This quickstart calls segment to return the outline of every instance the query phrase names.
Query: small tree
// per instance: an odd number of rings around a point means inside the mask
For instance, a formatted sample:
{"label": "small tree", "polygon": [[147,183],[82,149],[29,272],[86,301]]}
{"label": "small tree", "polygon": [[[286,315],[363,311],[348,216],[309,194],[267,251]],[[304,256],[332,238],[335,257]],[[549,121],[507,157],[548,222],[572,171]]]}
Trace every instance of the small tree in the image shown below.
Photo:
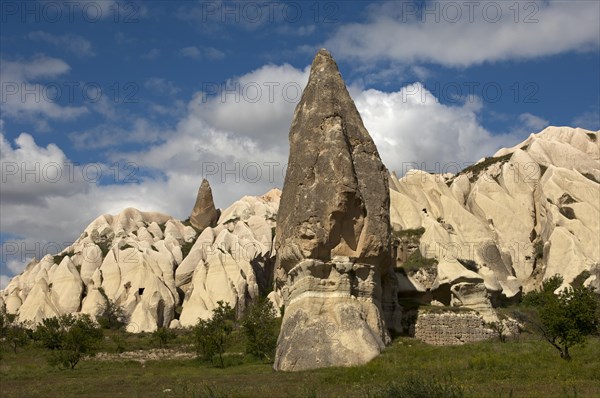
{"label": "small tree", "polygon": [[276,329],[277,321],[275,314],[275,309],[271,301],[266,298],[261,298],[253,304],[252,304],[242,322],[242,327],[247,338],[246,352],[259,358],[271,362],[274,357],[277,341],[278,334]]}
{"label": "small tree", "polygon": [[36,331],[36,335],[43,346],[52,350],[49,360],[49,364],[61,367],[74,369],[83,356],[96,353],[98,343],[102,340],[103,336],[102,329],[93,322],[89,315],[83,314],[77,317],[68,314],[57,317],[44,319],[42,325],[40,325]]}
{"label": "small tree", "polygon": [[98,289],[102,295],[106,298],[106,305],[103,310],[101,315],[96,318],[101,327],[105,329],[115,330],[119,330],[123,328],[127,323],[127,318],[122,307],[111,300],[107,297],[102,288]]}
{"label": "small tree", "polygon": [[169,342],[173,340],[177,337],[174,332],[165,327],[161,327],[152,333],[152,340],[156,341],[161,349],[167,346]]}
{"label": "small tree", "polygon": [[506,334],[507,330],[506,326],[502,319],[500,319],[500,320],[492,322],[486,324],[489,328],[495,332],[500,342],[502,343],[506,342],[507,336]]}
{"label": "small tree", "polygon": [[51,350],[55,350],[61,348],[62,338],[62,329],[59,317],[52,317],[50,318],[44,318],[41,324],[37,328],[34,333],[34,340],[38,341],[43,347]]}
{"label": "small tree", "polygon": [[6,340],[13,350],[16,355],[17,351],[17,348],[25,346],[29,341],[29,335],[27,329],[23,325],[14,323],[8,326],[6,332]]}
{"label": "small tree", "polygon": [[128,320],[123,307],[108,298],[108,297],[101,286],[98,290],[103,295],[106,300],[106,305],[102,309],[102,313],[96,318],[98,323],[104,329],[112,330],[111,338],[116,345],[116,351],[120,353],[125,350],[125,342],[122,336],[122,332],[126,325]]}
{"label": "small tree", "polygon": [[8,329],[8,327],[10,323],[7,316],[6,316],[2,310],[0,310],[0,339],[2,339],[6,337],[6,333]]}
{"label": "small tree", "polygon": [[562,285],[563,279],[560,275],[556,275],[543,282],[540,290],[528,293],[524,298],[523,304],[534,308],[534,323],[547,341],[559,351],[561,357],[566,360],[571,360],[569,348],[575,345],[583,344],[588,336],[597,332],[600,325],[598,299],[591,288],[581,287],[564,289],[557,295],[553,293]]}
{"label": "small tree", "polygon": [[198,354],[208,361],[212,361],[215,355],[219,356],[220,367],[224,367],[223,354],[227,346],[229,338],[234,328],[235,313],[228,303],[219,300],[217,308],[213,309],[213,315],[211,319],[207,320],[200,319],[194,328],[195,347]]}
{"label": "small tree", "polygon": [[4,341],[12,348],[14,353],[17,354],[17,348],[24,346],[28,343],[30,336],[29,332],[23,324],[15,323],[15,315],[8,315],[0,311],[0,340]]}

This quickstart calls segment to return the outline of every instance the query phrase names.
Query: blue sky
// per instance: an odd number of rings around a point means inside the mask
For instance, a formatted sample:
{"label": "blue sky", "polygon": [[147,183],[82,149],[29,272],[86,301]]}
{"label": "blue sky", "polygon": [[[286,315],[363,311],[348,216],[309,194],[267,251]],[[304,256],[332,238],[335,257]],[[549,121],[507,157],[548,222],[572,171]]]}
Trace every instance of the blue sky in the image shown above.
{"label": "blue sky", "polygon": [[117,212],[126,207],[161,211],[183,219],[188,216],[202,177],[210,179],[217,207],[225,207],[245,194],[259,195],[274,187],[281,187],[287,158],[287,134],[295,106],[306,83],[309,64],[320,46],[330,49],[387,167],[400,173],[414,167],[437,172],[465,166],[504,147],[512,146],[549,125],[564,125],[600,130],[600,3],[593,1],[474,1],[319,2],[80,1],[2,1],[0,10],[1,152],[2,162],[0,287],[30,259],[72,242],[97,215]]}

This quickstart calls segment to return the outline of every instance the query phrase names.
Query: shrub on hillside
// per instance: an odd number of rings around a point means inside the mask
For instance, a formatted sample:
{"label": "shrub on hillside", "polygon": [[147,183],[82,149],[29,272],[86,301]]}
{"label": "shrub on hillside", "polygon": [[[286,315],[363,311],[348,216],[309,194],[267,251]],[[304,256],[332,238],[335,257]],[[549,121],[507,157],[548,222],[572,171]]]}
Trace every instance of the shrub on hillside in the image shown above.
{"label": "shrub on hillside", "polygon": [[229,343],[229,338],[235,326],[235,313],[229,304],[219,300],[218,307],[214,309],[212,318],[207,320],[199,319],[198,323],[194,326],[194,344],[197,354],[208,361],[212,362],[214,357],[218,355],[220,367],[224,367],[223,355]]}
{"label": "shrub on hillside", "polygon": [[48,318],[44,319],[42,324],[36,330],[35,335],[38,341],[45,347],[52,350],[48,361],[52,365],[64,368],[74,369],[83,357],[87,355],[92,355],[96,352],[98,345],[103,337],[102,329],[94,323],[88,314],[83,314],[76,317],[71,314],[67,314],[59,317]]}
{"label": "shrub on hillside", "polygon": [[271,362],[274,357],[278,334],[277,327],[276,309],[268,298],[261,298],[251,305],[242,321],[242,327],[247,339],[246,348],[246,352],[258,358]]}

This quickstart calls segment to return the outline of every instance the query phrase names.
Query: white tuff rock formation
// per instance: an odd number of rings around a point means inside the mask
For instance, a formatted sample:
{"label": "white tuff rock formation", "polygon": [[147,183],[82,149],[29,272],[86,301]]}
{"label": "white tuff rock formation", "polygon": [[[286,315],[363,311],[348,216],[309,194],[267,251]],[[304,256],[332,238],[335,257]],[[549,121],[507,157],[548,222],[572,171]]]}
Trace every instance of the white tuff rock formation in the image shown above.
{"label": "white tuff rock formation", "polygon": [[[504,149],[455,175],[445,176],[413,171],[399,179],[392,173],[390,177],[390,221],[398,241],[398,284],[401,297],[417,296],[437,305],[452,305],[473,308],[487,321],[496,320],[492,305],[501,300],[517,298],[520,292],[537,288],[542,280],[557,273],[563,275],[565,284],[583,284],[600,288],[600,146],[597,132],[565,127],[550,127],[512,148]],[[73,244],[57,255],[34,260],[0,292],[0,310],[17,315],[20,322],[39,323],[43,318],[65,313],[81,312],[100,316],[110,299],[124,309],[130,331],[151,331],[161,326],[176,327],[193,325],[199,317],[208,318],[219,300],[227,301],[241,313],[251,299],[270,289],[273,283],[275,253],[273,239],[281,192],[275,189],[260,197],[245,197],[222,212],[216,226],[199,231],[167,215],[128,209],[117,215],[103,215],[94,220]],[[283,298],[278,291],[269,296],[281,308]]]}
{"label": "white tuff rock formation", "polygon": [[600,149],[597,132],[565,127],[549,127],[512,148],[504,149],[453,176],[436,175],[416,170],[410,171],[402,178],[391,177],[391,224],[401,238],[399,251],[406,250],[407,234],[421,235],[414,243],[424,257],[437,259],[437,265],[399,274],[403,294],[420,294],[448,305],[463,305],[478,309],[487,320],[493,320],[495,316],[490,310],[490,299],[509,299],[538,287],[542,280],[556,274],[562,274],[565,284],[581,283],[588,284],[598,283],[598,266],[600,259]]}
{"label": "white tuff rock formation", "polygon": [[[218,300],[225,300],[241,312],[249,299],[255,297],[272,282],[272,236],[280,192],[274,190],[261,197],[245,197],[224,211],[215,228],[207,228],[198,236],[197,230],[167,215],[140,211],[130,208],[117,215],[103,215],[94,220],[74,243],[56,256],[48,255],[40,260],[33,260],[20,275],[14,277],[0,295],[6,312],[17,315],[17,321],[36,325],[45,318],[67,313],[88,313],[94,317],[101,316],[110,300],[122,308],[127,319],[127,329],[132,332],[151,332],[159,327],[188,326],[196,323],[198,318],[209,318]],[[181,305],[183,311],[177,315],[176,308]]]}

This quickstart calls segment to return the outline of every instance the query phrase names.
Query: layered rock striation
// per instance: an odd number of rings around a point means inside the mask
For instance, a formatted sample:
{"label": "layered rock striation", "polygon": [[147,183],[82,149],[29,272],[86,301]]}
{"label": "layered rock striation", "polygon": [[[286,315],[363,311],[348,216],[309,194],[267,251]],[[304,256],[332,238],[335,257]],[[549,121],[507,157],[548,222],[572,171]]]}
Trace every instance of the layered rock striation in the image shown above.
{"label": "layered rock striation", "polygon": [[289,135],[290,155],[278,216],[277,239],[276,287],[283,299],[285,313],[279,338],[274,368],[288,371],[330,366],[347,366],[365,363],[380,353],[388,339],[383,309],[389,309],[391,318],[395,300],[395,280],[391,267],[388,174],[349,94],[335,62],[328,52],[322,48],[313,61],[308,83],[296,108]]}

